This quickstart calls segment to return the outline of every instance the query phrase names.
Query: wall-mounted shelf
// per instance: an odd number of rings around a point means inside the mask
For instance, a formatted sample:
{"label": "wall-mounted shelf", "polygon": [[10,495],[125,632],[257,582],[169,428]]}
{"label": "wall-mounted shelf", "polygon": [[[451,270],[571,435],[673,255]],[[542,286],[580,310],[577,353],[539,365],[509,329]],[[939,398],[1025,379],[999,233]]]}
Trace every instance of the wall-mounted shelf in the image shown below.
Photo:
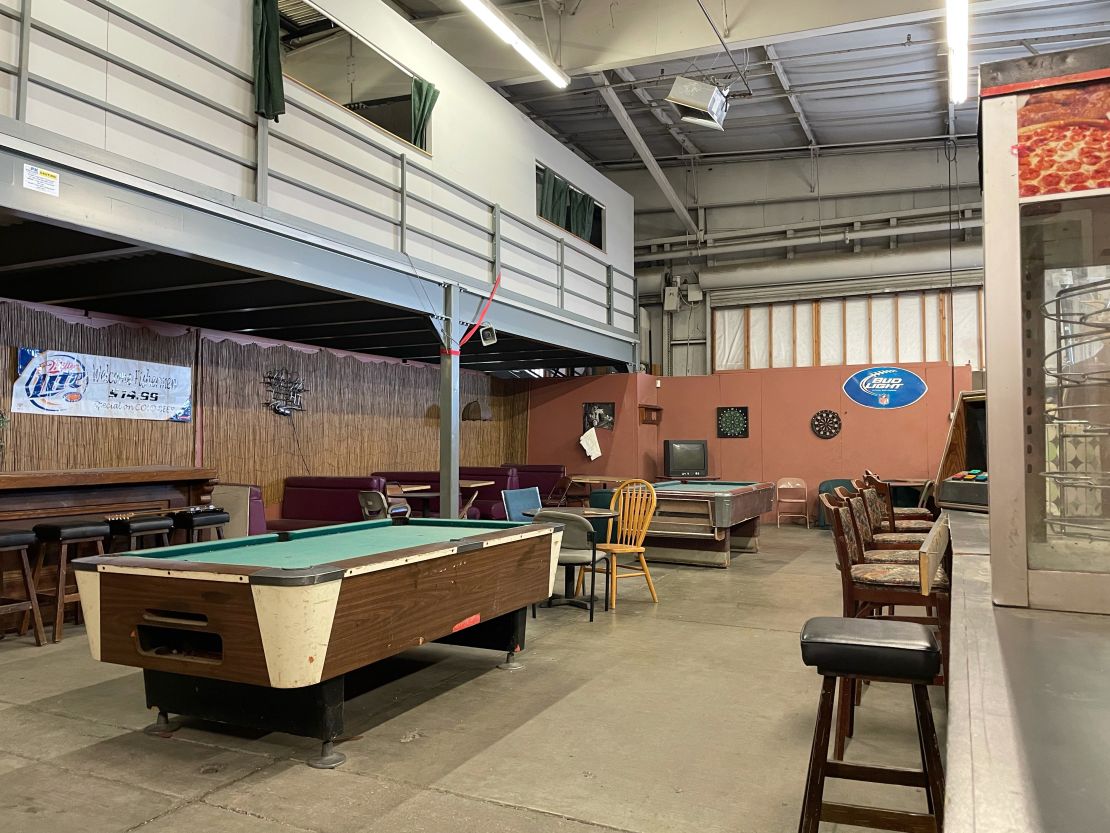
{"label": "wall-mounted shelf", "polygon": [[663,408],[657,405],[643,404],[639,404],[639,409],[640,423],[647,425],[658,425],[661,423]]}

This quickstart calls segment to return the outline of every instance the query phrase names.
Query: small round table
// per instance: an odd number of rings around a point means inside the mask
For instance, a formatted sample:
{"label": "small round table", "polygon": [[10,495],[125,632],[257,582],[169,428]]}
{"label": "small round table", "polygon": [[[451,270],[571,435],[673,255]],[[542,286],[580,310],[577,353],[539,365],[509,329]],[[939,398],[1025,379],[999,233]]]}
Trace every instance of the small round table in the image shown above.
{"label": "small round table", "polygon": [[[576,577],[574,565],[564,565],[564,595],[555,594],[547,601],[547,606],[570,605],[588,610],[590,601],[596,601],[596,597],[592,599],[587,597],[575,597],[574,592]],[[607,520],[617,517],[620,513],[613,509],[593,507],[543,507],[539,509],[524,510],[522,514],[526,517],[533,517],[538,513],[544,511],[558,512],[580,516],[590,521],[595,520]]]}

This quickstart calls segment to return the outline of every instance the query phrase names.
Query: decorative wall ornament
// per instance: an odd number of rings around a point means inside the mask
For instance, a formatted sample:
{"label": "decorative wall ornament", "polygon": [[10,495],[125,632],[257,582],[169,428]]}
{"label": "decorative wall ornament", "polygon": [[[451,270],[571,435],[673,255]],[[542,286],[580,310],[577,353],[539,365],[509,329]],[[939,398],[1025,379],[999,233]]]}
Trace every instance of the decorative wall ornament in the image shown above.
{"label": "decorative wall ornament", "polygon": [[587,431],[591,428],[613,430],[615,422],[615,403],[611,402],[592,403],[584,403],[583,432]]}
{"label": "decorative wall ornament", "polygon": [[305,411],[302,400],[302,396],[306,391],[303,380],[285,368],[268,371],[264,376],[263,383],[270,395],[269,401],[262,403],[276,414],[284,416],[291,416],[294,411]]}
{"label": "decorative wall ornament", "polygon": [[811,428],[814,434],[822,439],[832,439],[840,433],[842,426],[841,416],[836,411],[826,409],[816,412],[811,420]]}
{"label": "decorative wall ornament", "polygon": [[717,408],[717,434],[719,438],[749,438],[749,421],[748,406],[727,406]]}

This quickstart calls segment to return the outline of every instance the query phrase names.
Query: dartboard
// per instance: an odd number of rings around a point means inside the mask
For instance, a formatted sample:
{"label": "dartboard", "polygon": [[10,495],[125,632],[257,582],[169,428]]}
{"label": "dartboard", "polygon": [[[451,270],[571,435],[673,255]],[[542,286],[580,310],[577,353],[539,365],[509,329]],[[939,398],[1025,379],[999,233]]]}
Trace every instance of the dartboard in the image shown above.
{"label": "dartboard", "polygon": [[749,428],[748,407],[731,406],[717,408],[717,429],[719,438],[749,438]]}
{"label": "dartboard", "polygon": [[838,435],[842,426],[841,418],[835,411],[829,410],[820,410],[811,418],[811,428],[814,434],[823,439],[831,439]]}

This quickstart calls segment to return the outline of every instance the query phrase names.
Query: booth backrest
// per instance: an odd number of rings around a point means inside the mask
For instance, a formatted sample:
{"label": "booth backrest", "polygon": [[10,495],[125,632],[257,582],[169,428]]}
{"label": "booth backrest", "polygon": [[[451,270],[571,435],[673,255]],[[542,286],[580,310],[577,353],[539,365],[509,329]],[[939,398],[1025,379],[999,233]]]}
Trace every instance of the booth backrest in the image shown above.
{"label": "booth backrest", "polygon": [[[494,507],[501,507],[501,491],[505,489],[515,489],[520,487],[516,467],[460,467],[459,474],[461,480],[493,480],[493,485],[480,488],[473,507],[479,510],[481,519],[494,519]],[[433,490],[439,490],[439,471],[387,471],[375,472],[375,476],[382,478],[388,483],[409,484],[429,484]],[[432,514],[437,514],[439,510],[438,500],[428,501],[428,511]]]}
{"label": "booth backrest", "polygon": [[281,510],[281,520],[311,520],[334,523],[359,521],[363,518],[358,498],[359,491],[384,491],[385,479],[374,475],[365,477],[318,477],[304,476],[285,478]]}
{"label": "booth backrest", "polygon": [[566,476],[566,466],[561,464],[529,464],[519,465],[505,464],[503,468],[515,468],[518,476],[519,488],[535,487],[539,489],[542,498],[546,498],[560,479]]}

